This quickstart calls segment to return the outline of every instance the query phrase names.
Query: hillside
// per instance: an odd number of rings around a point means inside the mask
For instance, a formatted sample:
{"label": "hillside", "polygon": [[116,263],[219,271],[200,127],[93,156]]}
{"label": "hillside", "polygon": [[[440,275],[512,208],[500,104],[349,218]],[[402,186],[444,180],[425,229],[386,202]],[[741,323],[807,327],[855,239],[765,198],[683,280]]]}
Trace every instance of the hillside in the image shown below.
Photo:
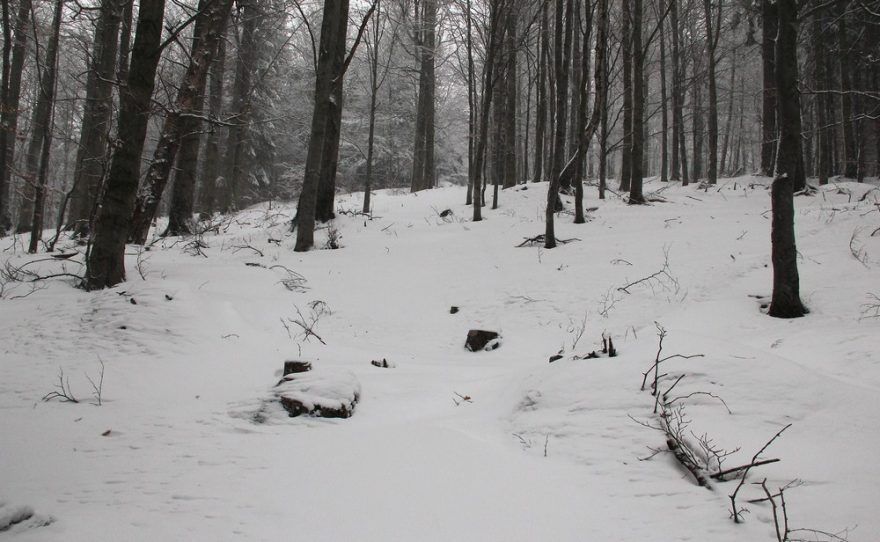
{"label": "hillside", "polygon": [[[82,254],[63,261],[23,253],[20,239],[2,238],[0,261],[5,270],[0,316],[0,535],[15,540],[357,540],[774,541],[772,510],[758,486],[746,483],[737,501],[749,510],[740,525],[730,519],[730,498],[737,480],[700,488],[665,449],[651,394],[639,388],[658,351],[658,325],[665,329],[662,356],[682,354],[661,364],[661,390],[685,374],[672,393],[683,410],[686,437],[732,452],[723,466],[745,465],[784,426],[791,424],[761,456],[781,461],[752,469],[748,482],[766,482],[772,492],[795,481],[784,493],[790,527],[823,530],[853,542],[877,539],[880,475],[872,459],[880,444],[880,346],[880,271],[880,191],[872,184],[828,184],[813,196],[796,198],[801,295],[812,313],[800,320],[773,320],[759,310],[771,287],[768,179],[742,176],[707,190],[645,183],[655,202],[632,208],[613,195],[601,202],[588,189],[589,223],[575,226],[568,215],[558,217],[557,236],[574,240],[551,251],[519,243],[542,232],[546,184],[530,184],[503,191],[499,210],[485,209],[483,222],[472,223],[461,186],[414,193],[377,191],[372,218],[357,214],[363,194],[339,196],[333,230],[341,249],[295,253],[288,225],[294,205],[264,204],[224,218],[198,239],[154,239],[148,252],[130,246],[128,281],[112,290],[86,293],[67,275],[31,283],[9,281],[9,273],[22,268],[40,275],[81,272]],[[355,374],[361,397],[351,419],[289,418],[271,393],[286,359],[312,360],[315,374]],[[472,354],[463,347],[467,331],[476,328],[501,332],[500,348]],[[77,403],[40,399],[57,388],[60,370]],[[602,347],[602,335],[611,336],[619,356],[576,359]],[[813,532],[797,532],[791,538],[830,540]],[[369,362],[384,359],[396,367],[379,369]],[[66,242],[63,253],[84,249]],[[320,246],[331,231],[318,232]]]}

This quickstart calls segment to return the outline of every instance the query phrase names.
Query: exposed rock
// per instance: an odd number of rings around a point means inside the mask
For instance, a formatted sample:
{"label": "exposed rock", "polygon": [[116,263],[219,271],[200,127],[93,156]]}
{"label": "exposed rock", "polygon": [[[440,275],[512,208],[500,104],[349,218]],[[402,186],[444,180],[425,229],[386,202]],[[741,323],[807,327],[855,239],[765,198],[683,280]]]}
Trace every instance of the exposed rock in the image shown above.
{"label": "exposed rock", "polygon": [[308,361],[288,360],[284,362],[283,376],[294,373],[298,373],[307,372],[311,370],[313,365]]}
{"label": "exposed rock", "polygon": [[372,360],[371,363],[373,366],[381,368],[395,368],[396,364],[392,362],[387,361],[384,357],[382,360]]}
{"label": "exposed rock", "polygon": [[459,307],[457,306],[451,306],[450,309],[450,314],[455,314],[459,312]]}
{"label": "exposed rock", "polygon": [[475,330],[471,329],[468,333],[465,345],[465,348],[473,352],[484,350],[494,350],[500,346],[500,336],[498,332],[483,330]]}

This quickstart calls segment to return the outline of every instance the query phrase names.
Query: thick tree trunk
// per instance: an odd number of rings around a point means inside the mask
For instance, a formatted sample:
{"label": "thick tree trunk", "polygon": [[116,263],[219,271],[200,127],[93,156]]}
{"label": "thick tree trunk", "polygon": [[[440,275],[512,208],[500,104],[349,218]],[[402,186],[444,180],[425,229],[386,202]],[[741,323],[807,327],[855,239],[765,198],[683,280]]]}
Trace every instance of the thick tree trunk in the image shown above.
{"label": "thick tree trunk", "polygon": [[728,155],[731,131],[733,122],[734,104],[734,89],[736,81],[736,60],[732,59],[730,68],[731,74],[728,95],[728,107],[725,125],[723,140],[721,148],[720,164],[718,168],[718,173],[724,175],[727,170]]}
{"label": "thick tree trunk", "polygon": [[111,287],[125,280],[124,252],[138,186],[140,163],[151,107],[151,101],[157,67],[161,53],[160,44],[163,26],[165,0],[141,0],[138,15],[138,21],[127,84],[120,89],[120,108],[117,139],[117,147],[112,159],[101,206],[96,219],[91,249],[88,259],[85,287],[91,290]]}
{"label": "thick tree trunk", "polygon": [[[12,228],[11,209],[10,201],[12,180],[12,172],[14,163],[19,107],[22,83],[22,77],[32,6],[32,0],[21,0],[16,17],[14,42],[12,46],[8,78],[4,80],[5,94],[0,111],[0,235],[4,235]],[[8,33],[8,25],[3,32]]]}
{"label": "thick tree trunk", "polygon": [[773,173],[774,157],[777,145],[777,96],[775,72],[775,40],[778,32],[777,7],[775,0],[761,0],[763,29],[762,30],[762,72],[763,76],[761,170],[762,174],[768,176]]}
{"label": "thick tree trunk", "polygon": [[78,152],[75,165],[68,226],[78,236],[84,237],[88,235],[102,180],[106,171],[108,142],[110,136],[113,101],[114,76],[117,71],[117,44],[122,13],[122,2],[118,0],[102,0],[99,17],[95,29],[91,63],[89,68]]}
{"label": "thick tree trunk", "polygon": [[[201,122],[199,117],[209,68],[234,0],[200,0],[199,13],[196,19],[188,66],[182,80],[176,96],[174,110],[167,115],[164,121],[159,141],[147,172],[145,183],[138,196],[132,220],[131,241],[138,244],[145,244],[151,223],[156,214],[158,206],[176,160],[178,151],[187,138],[197,137]],[[175,222],[168,225],[173,232],[184,233],[189,231],[192,212],[192,193],[194,188],[192,174],[185,176],[178,175],[176,183],[182,185],[177,189],[187,194],[178,194]],[[198,140],[193,148],[189,148],[185,159],[194,161],[193,152],[198,153]],[[186,217],[180,216],[188,210]]]}
{"label": "thick tree trunk", "polygon": [[[703,141],[704,134],[702,94],[702,82],[699,78],[695,76],[692,82],[692,117],[693,131],[692,170],[691,179],[695,182],[699,182],[703,175]],[[697,66],[695,63],[694,71],[696,76]]]}
{"label": "thick tree trunk", "polygon": [[518,161],[517,144],[517,102],[518,88],[517,57],[518,51],[517,18],[519,14],[515,12],[516,2],[509,2],[506,12],[505,37],[504,41],[505,59],[505,71],[503,80],[505,100],[504,108],[506,113],[503,119],[502,128],[504,145],[501,150],[502,162],[502,187],[507,188],[514,187],[517,183],[517,165]]}
{"label": "thick tree trunk", "polygon": [[314,223],[323,216],[319,211],[319,193],[323,185],[333,190],[340,133],[342,85],[349,4],[347,0],[326,3],[323,15],[315,87],[315,96],[310,138],[302,190],[299,198],[296,221],[297,237],[294,251],[307,251],[314,246]]}
{"label": "thick tree trunk", "polygon": [[779,100],[779,142],[776,156],[775,179],[772,186],[772,234],[773,292],[768,314],[775,317],[786,318],[801,317],[807,312],[799,297],[799,277],[797,267],[797,253],[795,239],[793,193],[802,180],[797,178],[803,174],[801,143],[800,101],[798,88],[797,41],[797,11],[796,0],[777,0],[778,36],[776,43],[776,84]]}

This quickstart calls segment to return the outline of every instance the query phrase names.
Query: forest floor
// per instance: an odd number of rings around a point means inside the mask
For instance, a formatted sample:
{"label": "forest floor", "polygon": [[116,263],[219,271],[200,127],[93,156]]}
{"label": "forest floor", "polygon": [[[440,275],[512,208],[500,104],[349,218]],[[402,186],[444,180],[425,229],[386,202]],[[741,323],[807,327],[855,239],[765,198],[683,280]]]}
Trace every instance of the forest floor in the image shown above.
{"label": "forest floor", "polygon": [[[363,194],[338,197],[339,218],[316,234],[320,246],[332,235],[342,248],[295,253],[288,227],[292,205],[264,204],[223,219],[198,239],[156,239],[143,254],[129,246],[128,281],[114,289],[86,293],[65,276],[29,283],[4,280],[0,314],[0,540],[131,541],[184,540],[421,541],[775,541],[773,510],[756,482],[783,492],[792,539],[831,540],[812,528],[855,542],[880,539],[880,472],[876,458],[880,443],[880,233],[880,191],[875,184],[837,183],[796,199],[801,295],[811,314],[795,321],[772,319],[760,310],[772,284],[768,179],[742,176],[706,190],[649,182],[645,192],[659,197],[649,206],[628,206],[614,194],[602,202],[588,189],[589,223],[575,226],[567,213],[557,218],[557,236],[576,240],[552,250],[517,244],[542,233],[546,183],[502,190],[499,210],[485,209],[482,223],[471,222],[461,186],[417,193],[378,191],[372,219],[358,214]],[[744,522],[732,522],[730,498],[737,480],[699,487],[666,450],[651,394],[639,387],[657,355],[659,325],[667,331],[661,356],[683,354],[661,364],[661,390],[686,374],[671,393],[684,408],[685,436],[731,452],[723,466],[744,465],[785,426],[761,457],[781,461],[753,469],[737,498]],[[350,371],[361,384],[360,400],[351,419],[290,418],[271,397],[286,359],[312,360],[316,372]],[[21,268],[42,275],[81,272],[82,254],[63,261],[23,253],[20,240],[0,239],[0,266],[7,274]],[[471,328],[500,331],[501,347],[472,354],[463,345]],[[617,358],[575,359],[601,347],[603,333],[613,338]],[[64,385],[80,403],[40,399],[58,388],[61,371]],[[379,369],[369,362],[385,358],[396,367]],[[65,254],[83,249],[63,240]],[[318,335],[307,337],[297,319]]]}

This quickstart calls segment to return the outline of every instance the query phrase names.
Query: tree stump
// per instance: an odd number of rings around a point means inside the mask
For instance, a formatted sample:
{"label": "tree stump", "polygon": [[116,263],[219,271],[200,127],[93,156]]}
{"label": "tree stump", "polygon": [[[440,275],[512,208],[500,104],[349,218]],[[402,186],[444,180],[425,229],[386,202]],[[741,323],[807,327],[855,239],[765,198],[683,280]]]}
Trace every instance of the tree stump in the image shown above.
{"label": "tree stump", "polygon": [[283,372],[283,376],[294,373],[301,373],[310,371],[312,368],[311,362],[307,361],[288,360],[284,362]]}
{"label": "tree stump", "polygon": [[483,330],[472,330],[468,331],[465,348],[473,352],[484,350],[494,350],[500,346],[500,342],[497,340],[500,336],[498,332]]}
{"label": "tree stump", "polygon": [[274,390],[274,394],[291,417],[303,415],[328,418],[347,418],[352,416],[361,392],[360,383],[353,373],[343,370],[322,370],[302,373],[292,373],[284,377]]}

